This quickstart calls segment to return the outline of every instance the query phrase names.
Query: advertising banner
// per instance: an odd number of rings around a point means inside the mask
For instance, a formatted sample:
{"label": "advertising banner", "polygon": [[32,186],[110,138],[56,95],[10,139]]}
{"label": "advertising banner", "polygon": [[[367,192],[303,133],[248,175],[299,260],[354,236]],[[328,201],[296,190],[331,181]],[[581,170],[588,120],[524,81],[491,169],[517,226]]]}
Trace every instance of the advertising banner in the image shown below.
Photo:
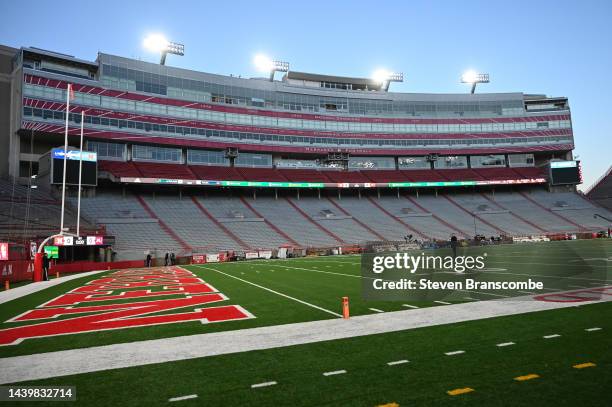
{"label": "advertising banner", "polygon": [[259,258],[268,259],[270,259],[272,256],[272,251],[268,250],[264,251],[259,251]]}
{"label": "advertising banner", "polygon": [[8,260],[8,243],[0,243],[0,260]]}
{"label": "advertising banner", "polygon": [[205,264],[206,262],[206,255],[202,254],[193,254],[192,257],[192,263],[195,264]]}
{"label": "advertising banner", "polygon": [[253,259],[257,259],[259,257],[258,252],[245,252],[245,258],[248,260]]}
{"label": "advertising banner", "polygon": [[219,262],[219,254],[206,254],[206,263],[214,263]]}

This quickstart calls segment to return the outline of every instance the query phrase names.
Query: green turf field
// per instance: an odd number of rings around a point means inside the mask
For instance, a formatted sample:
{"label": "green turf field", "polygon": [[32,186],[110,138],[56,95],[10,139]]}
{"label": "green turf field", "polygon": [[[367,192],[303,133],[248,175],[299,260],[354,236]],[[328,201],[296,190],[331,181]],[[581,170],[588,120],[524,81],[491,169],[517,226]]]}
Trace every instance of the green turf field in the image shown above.
{"label": "green turf field", "polygon": [[[175,401],[171,405],[344,405],[371,406],[395,403],[402,405],[473,405],[496,406],[519,405],[611,405],[607,392],[612,372],[612,304],[608,302],[558,310],[488,319],[302,345],[187,360],[41,380],[27,383],[31,385],[77,385],[78,405],[91,406],[126,405],[165,405],[173,398],[194,395],[198,398]],[[198,321],[23,340],[20,344],[0,347],[0,358],[46,352],[144,340],[337,318],[341,315],[341,297],[349,296],[352,316],[404,310],[408,318],[412,309],[427,307],[445,307],[444,301],[386,302],[368,302],[361,298],[360,256],[335,256],[282,260],[258,261],[184,266],[228,297],[227,302],[241,305],[256,318],[240,321],[206,324]],[[488,252],[487,271],[492,279],[522,279],[528,276],[557,276],[548,284],[549,292],[606,286],[612,276],[609,265],[612,254],[612,241],[598,240],[499,246],[462,249],[465,254],[476,255]],[[4,322],[109,272],[79,278],[0,305],[0,330],[27,322]],[[485,292],[473,292],[466,301],[500,299]],[[581,369],[573,367],[585,363],[595,364]],[[522,382],[514,379],[522,376],[533,377]],[[326,377],[325,372],[341,372]],[[250,386],[276,382],[263,387]],[[452,356],[445,353],[463,351]]]}
{"label": "green turf field", "polygon": [[[0,358],[4,357],[52,351],[152,339],[317,320],[340,317],[341,311],[341,297],[350,297],[351,315],[361,315],[445,305],[431,301],[403,302],[366,302],[361,297],[360,256],[335,256],[284,260],[256,261],[187,266],[185,267],[229,297],[229,302],[242,306],[257,318],[247,320],[208,324],[192,322],[86,333],[70,335],[70,340],[59,340],[55,337],[28,339],[17,345],[0,347]],[[564,274],[564,279],[555,278],[549,286],[549,291],[585,288],[605,285],[610,277],[609,258],[612,254],[612,241],[576,241],[469,248],[463,250],[470,255],[488,252],[487,266],[493,278],[505,279],[512,278],[521,279],[528,275]],[[77,279],[1,305],[0,310],[0,329],[29,323],[3,322],[106,273],[98,275]],[[470,293],[464,301],[497,299],[501,297],[478,292]]]}
{"label": "green turf field", "polygon": [[[603,303],[581,307],[513,316],[303,345],[219,356],[70,376],[26,383],[30,385],[73,385],[77,387],[77,405],[104,406],[115,405],[148,406],[167,405],[170,398],[194,395],[198,398],[170,403],[179,406],[216,405],[346,406],[374,406],[394,402],[402,406],[465,405],[500,406],[610,406],[609,386],[612,369],[611,335],[612,303]],[[466,388],[474,389],[469,393],[452,396],[446,392]],[[515,378],[530,375],[539,376],[519,383]],[[347,373],[326,376],[322,373],[343,370]],[[277,384],[258,388],[251,385],[270,382]],[[596,365],[579,369],[572,367],[585,363]],[[459,350],[465,353],[449,356],[445,353]],[[509,342],[515,344],[501,347],[496,345]],[[561,335],[547,340],[543,336]],[[400,361],[408,362],[388,365]]]}

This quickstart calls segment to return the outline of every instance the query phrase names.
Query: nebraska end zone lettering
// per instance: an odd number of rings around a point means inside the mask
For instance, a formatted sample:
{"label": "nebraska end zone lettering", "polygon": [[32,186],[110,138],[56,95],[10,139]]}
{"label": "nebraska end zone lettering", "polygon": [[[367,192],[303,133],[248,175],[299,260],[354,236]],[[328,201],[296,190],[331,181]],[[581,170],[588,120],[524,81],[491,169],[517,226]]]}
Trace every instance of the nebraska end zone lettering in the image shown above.
{"label": "nebraska end zone lettering", "polygon": [[[255,318],[252,314],[238,305],[204,306],[228,300],[227,297],[189,271],[178,267],[168,267],[156,269],[146,269],[124,270],[113,273],[103,278],[91,281],[85,286],[79,287],[40,306],[15,317],[5,322],[17,322],[34,321],[38,323],[0,330],[0,346],[15,345],[28,338],[36,338],[96,331],[175,323],[199,320],[203,323],[221,322]],[[138,299],[138,302],[120,303],[115,301],[125,299]],[[163,298],[172,294],[173,298]]]}

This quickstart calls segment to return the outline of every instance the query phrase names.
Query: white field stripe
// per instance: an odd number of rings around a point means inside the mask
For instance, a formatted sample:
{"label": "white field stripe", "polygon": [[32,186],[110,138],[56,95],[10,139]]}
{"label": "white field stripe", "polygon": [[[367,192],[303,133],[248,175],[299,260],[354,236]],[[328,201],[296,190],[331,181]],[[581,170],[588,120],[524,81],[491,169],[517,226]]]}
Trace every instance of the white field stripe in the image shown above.
{"label": "white field stripe", "polygon": [[461,354],[465,353],[466,352],[462,350],[458,350],[458,351],[445,352],[445,355],[449,356]]}
{"label": "white field stripe", "polygon": [[510,298],[510,296],[499,294],[497,294],[485,292],[470,290],[457,290],[457,291],[469,293],[473,293],[482,295],[486,295],[491,296],[503,298]]}
{"label": "white field stripe", "polygon": [[380,313],[384,313],[385,311],[379,309],[373,308],[368,308],[369,310]]}
{"label": "white field stripe", "polygon": [[336,370],[338,371],[333,371],[325,372],[324,371],[323,376],[329,376],[343,374],[347,373],[346,370]]}
{"label": "white field stripe", "polygon": [[418,309],[419,307],[414,305],[406,304],[402,304],[402,306],[407,308]]}
{"label": "white field stripe", "polygon": [[464,297],[464,299],[472,301],[477,301],[479,300],[471,297]]}
{"label": "white field stripe", "polygon": [[602,330],[602,328],[598,327],[595,327],[591,328],[585,329],[585,331],[590,332]]}
{"label": "white field stripe", "polygon": [[549,335],[543,336],[544,339],[548,339],[560,337],[562,335],[556,334],[553,334]]}
{"label": "white field stripe", "polygon": [[192,394],[190,395],[182,396],[178,397],[174,397],[167,400],[170,402],[181,401],[183,400],[194,399],[198,397],[197,394]]}
{"label": "white field stripe", "polygon": [[443,301],[432,301],[435,303],[446,305],[452,305],[452,303]]}
{"label": "white field stripe", "polygon": [[587,288],[589,287],[578,285],[567,285],[567,287],[576,288]]}
{"label": "white field stripe", "polygon": [[361,275],[357,275],[342,273],[326,271],[309,268],[295,267],[279,265],[269,265],[275,267],[279,267],[288,269],[292,269],[306,271],[322,273],[326,274],[337,275],[355,278],[362,278],[362,276]]}
{"label": "white field stripe", "polygon": [[410,362],[407,360],[398,360],[396,361],[392,361],[387,363],[387,365],[391,366],[403,364],[408,363]]}
{"label": "white field stripe", "polygon": [[201,266],[197,266],[197,267],[214,271],[224,275],[254,286],[272,293],[289,299],[308,306],[322,311],[340,318],[342,318],[342,315],[318,306],[285,294],[279,292],[266,287],[262,286],[232,275],[225,273],[213,268]]}
{"label": "white field stripe", "polygon": [[505,343],[500,343],[495,346],[500,347],[504,347],[514,345],[516,344],[513,342],[503,342]]}
{"label": "white field stripe", "polygon": [[[326,271],[310,268],[297,267],[278,265],[270,265],[270,266],[305,271],[322,273],[326,274],[337,275],[355,278],[362,278],[374,280],[378,278],[375,277],[364,277],[359,274],[358,275]],[[411,275],[415,276],[422,275],[426,275],[426,273],[416,273]],[[393,280],[383,280],[384,281],[395,281]]]}
{"label": "white field stripe", "polygon": [[277,382],[275,381],[268,381],[270,382],[265,382],[251,385],[251,388],[256,388],[272,386],[277,384]]}
{"label": "white field stripe", "polygon": [[[520,273],[508,272],[490,271],[486,274],[503,274],[519,276],[535,277],[546,278],[555,278],[571,280],[590,281],[596,281],[604,283],[607,283],[607,280],[588,278],[579,277],[559,276],[552,276],[533,274]],[[535,263],[519,263],[522,264],[537,264]],[[551,265],[544,263],[536,263],[538,264]],[[557,264],[560,266],[564,266],[566,264]],[[591,267],[598,267],[596,266],[588,266]],[[518,264],[517,262],[512,264]],[[606,265],[601,267],[607,267]]]}

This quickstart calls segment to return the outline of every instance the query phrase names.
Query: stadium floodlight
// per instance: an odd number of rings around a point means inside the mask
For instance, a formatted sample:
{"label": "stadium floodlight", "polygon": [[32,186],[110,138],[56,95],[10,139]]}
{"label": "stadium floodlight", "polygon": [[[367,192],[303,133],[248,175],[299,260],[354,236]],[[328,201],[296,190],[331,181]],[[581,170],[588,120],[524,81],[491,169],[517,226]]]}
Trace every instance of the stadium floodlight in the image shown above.
{"label": "stadium floodlight", "polygon": [[381,84],[381,88],[384,88],[385,91],[388,91],[390,82],[403,82],[403,73],[399,72],[391,72],[385,69],[378,69],[373,73],[372,78],[374,81]]}
{"label": "stadium floodlight", "polygon": [[471,94],[475,94],[476,85],[479,83],[488,83],[490,82],[488,73],[478,73],[472,70],[468,70],[461,77],[461,82],[471,84],[472,86],[471,90]]}
{"label": "stadium floodlight", "polygon": [[275,72],[289,72],[289,63],[285,61],[273,60],[266,56],[261,54],[257,54],[254,58],[253,62],[258,71],[269,73],[270,77],[270,81],[273,81]]}
{"label": "stadium floodlight", "polygon": [[168,41],[163,35],[159,34],[151,34],[144,39],[143,44],[145,48],[151,51],[161,53],[160,64],[164,66],[167,54],[172,54],[182,56],[184,55],[184,45],[179,43]]}

